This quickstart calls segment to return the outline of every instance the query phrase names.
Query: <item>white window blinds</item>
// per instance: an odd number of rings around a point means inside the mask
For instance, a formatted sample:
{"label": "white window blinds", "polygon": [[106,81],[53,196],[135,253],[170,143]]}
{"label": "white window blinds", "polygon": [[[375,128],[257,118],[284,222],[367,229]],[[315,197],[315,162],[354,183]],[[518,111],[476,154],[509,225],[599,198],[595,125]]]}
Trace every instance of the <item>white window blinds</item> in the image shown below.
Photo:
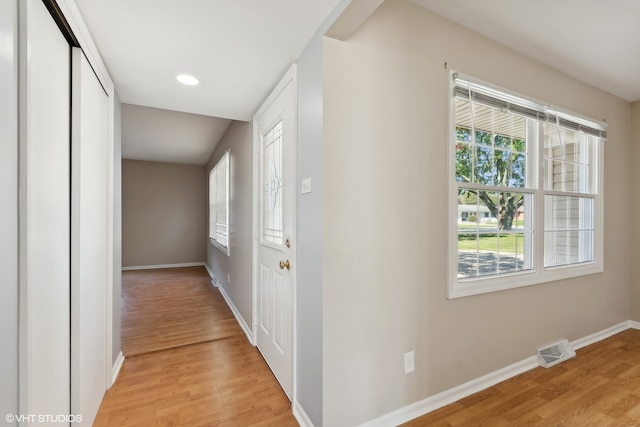
{"label": "white window blinds", "polygon": [[212,241],[224,248],[228,248],[229,210],[229,152],[226,152],[210,172],[209,181],[209,199],[210,203],[209,216],[209,236]]}
{"label": "white window blinds", "polygon": [[454,97],[464,99],[471,99],[475,102],[512,112],[537,121],[555,124],[560,127],[585,133],[605,140],[607,136],[604,125],[591,120],[555,110],[549,106],[541,104],[496,90],[490,87],[471,80],[457,73],[453,73],[453,85]]}

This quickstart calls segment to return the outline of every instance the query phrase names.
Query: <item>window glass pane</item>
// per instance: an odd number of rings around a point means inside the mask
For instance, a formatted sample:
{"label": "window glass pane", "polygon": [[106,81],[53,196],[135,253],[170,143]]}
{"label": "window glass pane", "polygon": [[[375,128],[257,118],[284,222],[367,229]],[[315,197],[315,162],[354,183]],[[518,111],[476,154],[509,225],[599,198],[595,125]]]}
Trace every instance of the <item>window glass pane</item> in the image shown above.
{"label": "window glass pane", "polygon": [[525,154],[513,152],[507,160],[510,161],[509,168],[508,168],[510,172],[508,186],[513,187],[524,188],[526,185],[525,179],[526,177],[526,163],[527,159]]}
{"label": "window glass pane", "polygon": [[215,240],[215,228],[216,218],[216,189],[215,168],[211,170],[209,177],[209,237]]}
{"label": "window glass pane", "polygon": [[595,166],[590,164],[588,142],[592,137],[570,130],[560,128],[552,124],[544,124],[544,163],[545,167],[544,180],[544,189],[569,192],[592,193],[594,192],[590,169]]}
{"label": "window glass pane", "polygon": [[527,218],[527,213],[532,211],[532,195],[525,193],[501,192],[489,192],[470,189],[458,189],[458,278],[463,279],[516,272],[531,269],[532,262],[532,220]]}
{"label": "window glass pane", "polygon": [[461,182],[471,182],[485,185],[524,188],[526,184],[526,169],[527,157],[525,136],[526,132],[526,118],[477,103],[472,104],[467,101],[456,99],[456,181]]}
{"label": "window glass pane", "polygon": [[477,146],[475,149],[475,173],[473,182],[481,184],[490,185],[494,184],[494,151],[491,147]]}
{"label": "window glass pane", "polygon": [[585,197],[574,197],[545,195],[545,215],[544,220],[545,232],[544,267],[552,267],[593,261],[594,216],[593,218],[594,199]]}
{"label": "window glass pane", "polygon": [[263,154],[262,177],[263,192],[262,203],[262,237],[263,241],[279,245],[283,245],[283,216],[282,212],[283,206],[282,192],[283,184],[282,150],[283,146],[282,141],[283,134],[282,121],[279,121],[276,125],[267,132],[263,137],[263,145],[262,150]]}
{"label": "window glass pane", "polygon": [[229,157],[226,153],[219,162],[216,168],[216,172],[217,188],[216,192],[217,196],[216,205],[216,241],[224,247],[228,247],[228,181]]}
{"label": "window glass pane", "polygon": [[[460,142],[456,142],[456,181],[461,182],[470,182],[473,171],[473,164],[471,160],[471,147],[468,143]],[[458,130],[458,134],[460,134],[461,130]]]}

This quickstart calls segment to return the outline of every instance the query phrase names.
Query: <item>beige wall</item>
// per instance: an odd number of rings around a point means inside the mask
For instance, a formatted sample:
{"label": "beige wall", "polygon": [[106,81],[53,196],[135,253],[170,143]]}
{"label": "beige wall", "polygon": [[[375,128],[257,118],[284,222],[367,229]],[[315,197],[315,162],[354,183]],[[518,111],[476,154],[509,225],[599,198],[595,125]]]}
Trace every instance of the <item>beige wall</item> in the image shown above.
{"label": "beige wall", "polygon": [[122,267],[159,265],[204,262],[206,255],[207,227],[207,175],[205,166],[176,164],[131,160],[123,160],[122,167]]}
{"label": "beige wall", "polygon": [[207,243],[207,264],[249,328],[252,321],[252,207],[253,177],[252,138],[253,132],[251,123],[233,121],[218,144],[208,164],[207,172],[213,168],[225,151],[229,150],[230,159],[229,256],[210,243]]}
{"label": "beige wall", "polygon": [[[564,336],[572,341],[629,320],[630,264],[630,108],[629,104],[534,61],[403,0],[387,0],[347,42],[325,39],[324,124],[323,284],[324,426],[347,426],[362,423],[534,355],[536,346]],[[609,139],[604,147],[605,239],[604,273],[454,300],[447,299],[448,186],[447,141],[449,118],[449,71],[444,68],[445,61],[452,69],[593,118],[607,118]],[[403,353],[414,349],[416,373],[403,374]]]}
{"label": "beige wall", "polygon": [[[631,271],[632,284],[631,289],[631,320],[640,321],[640,262],[637,261],[640,254],[637,250],[632,254]],[[640,100],[631,104],[631,129],[632,151],[631,159],[636,165],[640,160]],[[630,198],[632,203],[631,210],[632,211],[631,218],[632,242],[640,242],[640,199],[634,194]],[[636,189],[635,193],[640,185],[640,168],[634,167],[632,170],[632,188]],[[638,248],[637,244],[631,248]]]}

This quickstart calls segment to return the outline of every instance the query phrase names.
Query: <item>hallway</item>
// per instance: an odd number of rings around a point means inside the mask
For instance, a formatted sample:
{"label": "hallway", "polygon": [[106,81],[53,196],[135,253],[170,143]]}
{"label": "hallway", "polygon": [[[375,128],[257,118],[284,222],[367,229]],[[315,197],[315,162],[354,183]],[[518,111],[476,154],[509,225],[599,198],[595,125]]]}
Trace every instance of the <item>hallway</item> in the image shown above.
{"label": "hallway", "polygon": [[122,275],[122,348],[126,358],[117,380],[111,389],[106,393],[95,421],[94,426],[165,426],[170,425],[209,426],[298,426],[291,412],[291,405],[257,349],[250,344],[218,290],[212,284],[204,266],[172,269],[124,271]]}

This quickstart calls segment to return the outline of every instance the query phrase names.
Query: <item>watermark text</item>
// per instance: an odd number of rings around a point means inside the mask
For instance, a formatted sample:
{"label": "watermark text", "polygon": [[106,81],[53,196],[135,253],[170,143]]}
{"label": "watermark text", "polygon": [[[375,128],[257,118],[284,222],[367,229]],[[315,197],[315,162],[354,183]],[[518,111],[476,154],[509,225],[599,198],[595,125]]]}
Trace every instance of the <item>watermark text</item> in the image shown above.
{"label": "watermark text", "polygon": [[7,414],[5,418],[7,423],[15,423],[13,422],[24,423],[78,423],[82,422],[82,415],[78,414]]}

